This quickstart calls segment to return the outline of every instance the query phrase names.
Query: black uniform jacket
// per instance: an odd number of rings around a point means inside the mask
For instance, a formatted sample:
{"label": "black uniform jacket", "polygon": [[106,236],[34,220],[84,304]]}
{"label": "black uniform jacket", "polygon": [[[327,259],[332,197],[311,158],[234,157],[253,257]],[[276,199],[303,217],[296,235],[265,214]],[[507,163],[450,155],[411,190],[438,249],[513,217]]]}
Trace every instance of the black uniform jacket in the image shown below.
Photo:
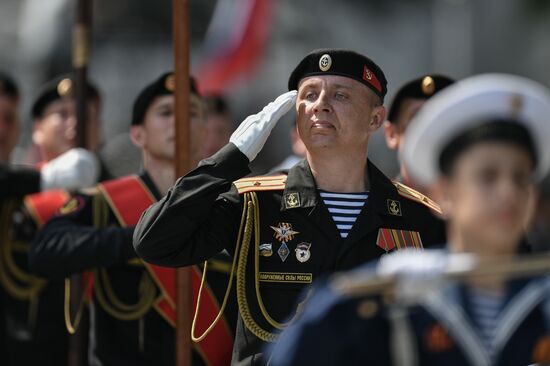
{"label": "black uniform jacket", "polygon": [[[107,228],[94,228],[94,217],[93,201],[96,194],[89,195],[81,194],[73,196],[72,203],[67,204],[63,214],[59,214],[49,221],[33,243],[30,255],[30,267],[35,273],[52,278],[67,277],[69,274],[102,267],[106,269],[114,291],[118,298],[127,304],[134,304],[139,300],[143,276],[150,276],[143,265],[127,262],[136,257],[132,244],[132,235],[134,228],[121,228],[113,212],[109,208]],[[99,304],[95,294],[91,306],[90,365],[133,365],[161,365],[172,366],[175,362],[175,329],[152,307],[141,319],[128,321],[114,318]],[[227,273],[209,272],[208,281],[218,298],[222,298],[228,279]],[[149,176],[145,173],[139,176],[157,199],[161,196]],[[193,351],[193,365],[204,364],[198,353]],[[236,305],[232,309],[236,314]]]}
{"label": "black uniform jacket", "polygon": [[15,168],[7,165],[0,165],[0,319],[0,352],[1,364],[23,366],[36,364],[62,366],[67,363],[67,335],[63,322],[63,283],[59,281],[47,281],[30,275],[28,268],[28,245],[36,231],[37,225],[22,202],[23,197],[40,191],[40,172],[34,168],[28,167]]}
{"label": "black uniform jacket", "polygon": [[[368,200],[347,238],[342,239],[331,216],[319,195],[308,162],[304,160],[288,171],[286,184],[271,190],[261,191],[262,184],[258,181],[259,219],[258,226],[260,233],[259,242],[253,239],[246,263],[246,305],[242,300],[239,305],[239,318],[233,356],[233,364],[262,364],[261,349],[263,342],[249,330],[253,326],[247,313],[263,331],[272,332],[274,327],[267,321],[266,313],[277,322],[282,322],[294,314],[300,291],[313,280],[332,272],[351,268],[380,256],[386,252],[386,247],[376,245],[380,229],[397,229],[393,234],[404,234],[401,230],[418,232],[424,246],[445,242],[443,225],[426,206],[399,194],[394,184],[369,161],[367,171],[370,190]],[[247,157],[230,143],[213,156],[202,161],[198,168],[178,180],[165,197],[143,213],[134,233],[134,245],[139,256],[149,262],[166,266],[184,266],[200,262],[224,249],[234,253],[241,221],[243,197],[232,182],[249,173]],[[259,250],[259,270],[255,270],[255,249]],[[254,284],[257,279],[259,286],[259,299]],[[260,298],[265,306],[265,312],[261,309]],[[250,311],[243,310],[244,304]]]}

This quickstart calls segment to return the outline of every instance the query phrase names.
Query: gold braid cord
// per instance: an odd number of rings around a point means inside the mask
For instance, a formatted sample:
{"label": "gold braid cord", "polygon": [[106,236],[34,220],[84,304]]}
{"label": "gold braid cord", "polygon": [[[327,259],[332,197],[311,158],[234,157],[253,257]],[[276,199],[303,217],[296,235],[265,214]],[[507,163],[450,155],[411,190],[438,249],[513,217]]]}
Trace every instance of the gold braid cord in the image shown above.
{"label": "gold braid cord", "polygon": [[[138,289],[140,298],[135,304],[127,304],[118,298],[111,283],[107,269],[103,268],[99,268],[94,271],[94,295],[99,305],[110,315],[117,320],[126,321],[136,320],[142,317],[153,307],[156,297],[157,292],[155,283],[148,273],[144,270]],[[96,194],[93,201],[94,221],[95,228],[104,228],[108,226],[108,221],[110,209],[107,202],[102,195]]]}
{"label": "gold braid cord", "polygon": [[[229,280],[219,312],[207,329],[199,336],[195,335],[196,324],[200,310],[203,288],[206,280],[208,261],[205,261],[196,303],[195,312],[193,318],[191,330],[191,339],[195,342],[201,342],[212,330],[222,317],[223,313],[225,310],[230,293],[232,288],[238,256],[236,255],[239,249],[241,238],[241,228],[239,232],[235,250],[235,254],[233,257]],[[241,220],[241,224],[244,220],[247,211],[243,209]]]}
{"label": "gold braid cord", "polygon": [[79,303],[77,311],[74,322],[71,319],[70,309],[71,307],[71,282],[70,278],[65,278],[64,293],[64,316],[65,324],[67,331],[71,334],[75,334],[79,326],[81,320],[85,302],[85,297],[86,295],[84,291],[81,298]]}
{"label": "gold braid cord", "polygon": [[243,204],[243,209],[239,231],[235,249],[229,281],[220,310],[216,317],[204,333],[199,336],[195,335],[196,322],[200,311],[200,306],[204,282],[205,282],[207,270],[207,262],[205,262],[192,325],[192,332],[191,337],[194,342],[199,342],[207,336],[221,318],[226,306],[229,295],[232,287],[233,279],[236,276],[237,301],[241,317],[245,325],[255,336],[264,341],[269,342],[273,342],[277,340],[278,334],[263,329],[254,319],[250,310],[246,293],[246,272],[248,256],[252,236],[254,233],[254,262],[255,268],[254,282],[256,297],[261,312],[265,320],[276,329],[283,330],[292,320],[288,323],[280,323],[274,320],[269,314],[262,299],[260,291],[259,270],[259,253],[260,229],[259,202],[256,193],[252,191],[244,193]]}
{"label": "gold braid cord", "polygon": [[285,328],[292,320],[288,323],[278,323],[269,315],[261,297],[259,281],[259,254],[260,232],[259,202],[255,192],[245,193],[244,202],[244,206],[247,211],[245,223],[241,223],[241,230],[244,228],[242,243],[239,253],[239,257],[237,273],[237,299],[240,312],[245,326],[256,336],[266,342],[275,342],[279,336],[260,327],[253,318],[249,308],[246,293],[246,268],[252,233],[254,233],[254,254],[255,272],[254,274],[256,298],[262,314],[265,320],[275,328],[281,330]]}
{"label": "gold braid cord", "polygon": [[0,215],[0,283],[11,297],[21,301],[29,301],[29,324],[33,325],[36,319],[40,294],[47,284],[46,280],[31,275],[18,267],[13,256],[14,252],[28,253],[29,248],[27,243],[17,243],[12,240],[10,226],[11,228],[11,217],[19,202],[15,200],[8,200],[3,203]]}
{"label": "gold braid cord", "polygon": [[120,300],[116,295],[111,284],[107,270],[103,268],[101,268],[94,271],[94,291],[97,301],[104,310],[115,319],[123,321],[129,321],[136,320],[144,316],[152,307],[156,298],[156,285],[145,270],[140,281],[139,289],[140,299],[134,304],[127,304]]}

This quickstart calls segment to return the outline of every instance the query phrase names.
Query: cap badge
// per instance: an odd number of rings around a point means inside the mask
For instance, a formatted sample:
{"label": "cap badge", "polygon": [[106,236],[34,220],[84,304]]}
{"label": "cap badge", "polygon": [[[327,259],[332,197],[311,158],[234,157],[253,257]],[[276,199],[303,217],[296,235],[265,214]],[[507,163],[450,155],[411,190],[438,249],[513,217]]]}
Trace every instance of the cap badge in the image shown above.
{"label": "cap badge", "polygon": [[523,106],[523,100],[521,96],[517,95],[513,95],[510,99],[509,101],[510,113],[513,117],[517,117],[520,113]]}
{"label": "cap badge", "polygon": [[285,262],[290,252],[287,245],[283,242],[279,248],[278,250],[278,254],[282,261],[283,262]]}
{"label": "cap badge", "polygon": [[259,252],[260,256],[267,257],[268,257],[272,256],[273,252],[271,243],[264,243],[259,246]]}
{"label": "cap badge", "polygon": [[296,258],[299,262],[303,263],[308,261],[309,260],[311,255],[310,251],[311,243],[301,242],[303,243],[298,244],[295,250],[296,254]]}
{"label": "cap badge", "polygon": [[276,239],[283,243],[290,242],[288,241],[293,240],[294,236],[294,235],[299,234],[299,232],[292,230],[292,225],[289,223],[279,223],[277,227],[269,226],[275,231],[274,235]]}
{"label": "cap badge", "polygon": [[402,216],[400,204],[400,202],[394,200],[388,199],[387,202],[388,209],[388,213],[395,216]]}
{"label": "cap badge", "polygon": [[319,67],[321,71],[327,71],[331,68],[332,62],[331,56],[329,54],[326,54],[322,55],[319,61]]}
{"label": "cap badge", "polygon": [[171,74],[167,76],[165,80],[165,85],[164,85],[167,91],[174,92],[175,90],[175,79],[174,74]]}
{"label": "cap badge", "polygon": [[290,193],[285,196],[285,206],[287,209],[291,208],[295,208],[300,207],[301,203],[300,202],[300,198],[299,193]]}
{"label": "cap badge", "polygon": [[65,78],[58,83],[57,87],[57,91],[58,95],[62,97],[67,95],[71,91],[72,85],[72,80],[68,78]]}
{"label": "cap badge", "polygon": [[430,96],[435,92],[435,82],[433,78],[429,76],[427,76],[422,79],[421,86],[422,91],[425,95]]}

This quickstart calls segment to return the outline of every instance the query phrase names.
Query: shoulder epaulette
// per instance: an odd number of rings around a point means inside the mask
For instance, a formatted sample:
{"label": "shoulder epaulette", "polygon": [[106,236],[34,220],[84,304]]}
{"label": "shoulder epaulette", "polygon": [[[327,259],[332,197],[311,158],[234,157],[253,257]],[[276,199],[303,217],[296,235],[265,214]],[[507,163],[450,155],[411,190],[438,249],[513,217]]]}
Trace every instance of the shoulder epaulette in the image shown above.
{"label": "shoulder epaulette", "polygon": [[281,174],[282,175],[270,176],[248,177],[242,178],[232,183],[237,187],[239,194],[242,194],[253,191],[261,191],[280,190],[284,190],[286,182],[287,175]]}
{"label": "shoulder epaulette", "polygon": [[440,206],[434,201],[428,197],[421,193],[399,182],[393,181],[393,183],[397,189],[398,193],[402,196],[409,199],[422,204],[426,206],[437,213],[441,215],[442,213]]}

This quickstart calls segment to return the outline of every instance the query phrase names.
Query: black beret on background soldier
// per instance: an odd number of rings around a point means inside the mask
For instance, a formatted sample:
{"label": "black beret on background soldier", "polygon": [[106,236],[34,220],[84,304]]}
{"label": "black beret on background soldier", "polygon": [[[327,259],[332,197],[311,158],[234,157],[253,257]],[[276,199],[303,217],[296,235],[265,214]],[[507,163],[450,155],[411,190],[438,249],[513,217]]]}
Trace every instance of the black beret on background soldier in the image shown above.
{"label": "black beret on background soldier", "polygon": [[[438,208],[430,200],[402,185],[395,185],[367,159],[368,138],[384,123],[386,111],[382,104],[386,91],[386,79],[383,72],[371,59],[352,51],[327,49],[312,52],[303,59],[292,73],[289,80],[289,92],[283,94],[257,114],[247,117],[232,135],[228,144],[211,157],[202,161],[197,168],[178,180],[163,199],[153,205],[143,214],[134,233],[134,245],[139,256],[150,263],[175,267],[199,263],[225,249],[233,255],[239,316],[232,364],[241,365],[263,364],[261,350],[263,343],[275,341],[279,330],[285,327],[284,321],[296,313],[296,305],[300,292],[315,279],[335,271],[351,268],[393,250],[408,247],[418,248],[444,242],[441,223],[431,213]],[[257,156],[278,120],[294,106],[298,131],[307,148],[307,157],[283,175],[242,178],[250,173],[248,165]]]}
{"label": "black beret on background soldier", "polygon": [[[132,232],[142,211],[162,196],[174,182],[175,133],[174,100],[175,81],[173,73],[166,73],[145,87],[136,98],[133,109],[130,131],[130,137],[143,154],[144,170],[139,176],[133,175],[103,182],[93,189],[74,195],[52,220],[48,222],[33,243],[30,254],[30,266],[37,274],[51,278],[62,278],[77,272],[93,271],[93,297],[91,304],[91,316],[89,354],[89,364],[95,366],[119,365],[140,366],[175,365],[175,270],[147,265],[137,259],[132,244]],[[193,365],[226,365],[231,357],[233,337],[230,318],[224,317],[210,337],[195,346]],[[222,301],[230,266],[226,259],[218,256],[208,274],[205,294],[201,302],[209,304],[199,316],[201,320],[214,318],[217,303]],[[201,135],[205,124],[203,102],[191,78],[191,98],[190,109],[193,150],[192,157],[196,164],[202,156]],[[198,288],[200,281],[200,271],[193,267],[194,286]],[[77,324],[69,324],[68,328],[75,328]],[[229,307],[236,313],[236,306]]]}
{"label": "black beret on background soldier", "polygon": [[[399,150],[404,143],[404,139],[405,133],[412,119],[427,101],[442,90],[455,82],[448,77],[443,75],[425,75],[408,82],[397,91],[389,108],[387,119],[383,125],[384,134],[387,146],[393,150]],[[426,193],[412,181],[403,163],[400,161],[400,173],[395,180],[408,186]]]}

